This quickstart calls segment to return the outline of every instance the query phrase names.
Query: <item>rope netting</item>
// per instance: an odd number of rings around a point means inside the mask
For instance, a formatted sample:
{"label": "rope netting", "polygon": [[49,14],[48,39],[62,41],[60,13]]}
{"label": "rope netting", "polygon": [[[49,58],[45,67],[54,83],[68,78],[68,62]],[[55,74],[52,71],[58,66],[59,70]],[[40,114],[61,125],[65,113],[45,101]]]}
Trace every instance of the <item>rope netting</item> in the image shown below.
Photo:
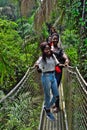
{"label": "rope netting", "polygon": [[87,84],[84,80],[79,72],[80,71],[76,68],[70,67],[69,68],[64,70],[63,79],[63,86],[64,92],[65,104],[67,119],[68,125],[68,129],[66,130],[86,130],[87,128]]}
{"label": "rope netting", "polygon": [[[30,120],[37,120],[37,117],[39,121],[40,113],[40,111],[38,115],[38,112],[36,113],[36,108],[38,108],[39,107],[37,106],[42,106],[42,99],[43,101],[42,96],[43,98],[42,93],[40,79],[40,75],[38,75],[37,71],[32,67],[33,68],[29,68],[24,76],[18,84],[5,96],[0,99],[0,123],[1,130],[5,129],[5,125],[1,125],[2,123],[5,124],[8,122],[8,121],[10,117],[12,121],[12,117],[15,117],[16,119],[15,123],[17,120],[20,121],[20,125],[23,124],[27,126],[31,126],[30,121],[33,122]],[[36,124],[37,127],[34,126],[32,129],[37,129],[39,124]],[[32,125],[33,127],[33,124]],[[9,128],[10,130],[10,127]],[[38,109],[37,110],[38,111]]]}

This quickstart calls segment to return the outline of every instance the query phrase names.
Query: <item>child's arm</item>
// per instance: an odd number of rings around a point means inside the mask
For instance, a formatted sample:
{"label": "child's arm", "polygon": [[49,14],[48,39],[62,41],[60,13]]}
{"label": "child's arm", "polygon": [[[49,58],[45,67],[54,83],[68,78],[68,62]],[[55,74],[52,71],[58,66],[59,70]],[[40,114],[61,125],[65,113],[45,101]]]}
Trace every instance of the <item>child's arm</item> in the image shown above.
{"label": "child's arm", "polygon": [[34,65],[38,72],[41,73],[42,71],[39,66],[40,66],[40,64],[42,57],[38,57],[40,58],[36,61],[35,65]]}

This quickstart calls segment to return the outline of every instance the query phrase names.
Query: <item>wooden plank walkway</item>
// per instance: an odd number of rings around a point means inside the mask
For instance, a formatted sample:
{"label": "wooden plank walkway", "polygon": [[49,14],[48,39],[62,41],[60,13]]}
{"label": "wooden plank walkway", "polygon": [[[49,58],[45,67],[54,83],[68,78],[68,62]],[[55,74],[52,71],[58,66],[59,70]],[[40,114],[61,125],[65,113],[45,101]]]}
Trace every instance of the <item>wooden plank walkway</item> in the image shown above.
{"label": "wooden plank walkway", "polygon": [[54,114],[54,115],[56,119],[55,121],[51,121],[48,119],[47,118],[45,113],[43,110],[43,117],[41,125],[39,128],[39,130],[64,130],[64,122],[63,115],[63,111],[61,111],[57,113]]}
{"label": "wooden plank walkway", "polygon": [[53,113],[56,119],[55,121],[50,121],[46,116],[46,114],[44,110],[43,109],[43,105],[42,108],[40,120],[40,122],[39,129],[37,130],[66,130],[65,127],[65,121],[64,117],[63,104],[63,99],[62,92],[62,88],[61,85],[59,90],[60,92],[60,104],[61,110],[57,113]]}

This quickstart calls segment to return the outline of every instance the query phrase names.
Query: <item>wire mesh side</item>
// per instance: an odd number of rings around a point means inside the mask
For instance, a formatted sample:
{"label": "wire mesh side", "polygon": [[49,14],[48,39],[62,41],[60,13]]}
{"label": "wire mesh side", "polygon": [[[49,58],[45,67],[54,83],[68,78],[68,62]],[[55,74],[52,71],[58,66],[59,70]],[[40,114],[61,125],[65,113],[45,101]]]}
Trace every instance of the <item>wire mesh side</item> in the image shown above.
{"label": "wire mesh side", "polygon": [[[37,117],[39,121],[39,119],[40,113],[36,113],[36,109],[40,107],[41,107],[43,98],[42,91],[41,82],[40,84],[41,79],[40,81],[40,76],[35,69],[30,70],[30,68],[26,73],[25,75],[18,85],[16,85],[16,87],[7,94],[4,98],[0,100],[0,116],[1,114],[0,120],[0,124],[1,124],[0,126],[3,126],[3,128],[0,129],[2,130],[6,128],[5,124],[4,126],[2,124],[2,123],[7,124],[9,119],[10,118],[15,117],[14,120],[16,120],[18,123],[20,120],[20,125],[23,124],[25,125],[23,126],[28,126],[32,128],[32,129],[36,129],[38,128],[38,124],[36,124],[36,126],[31,125],[34,127],[34,128],[31,127],[30,124],[31,126],[30,120],[32,123],[31,119],[35,120],[36,121],[35,117],[36,119]],[[13,120],[12,118],[11,120]],[[19,126],[19,123],[18,124]]]}
{"label": "wire mesh side", "polygon": [[76,69],[67,69],[69,70],[64,70],[63,79],[64,95],[65,99],[66,111],[67,115],[68,123],[69,130],[76,130],[74,129],[81,130],[86,130],[87,128],[87,122],[86,124],[87,120],[86,116],[87,114],[87,95],[86,86],[87,88],[86,84],[83,83],[83,80],[80,79],[80,75],[79,77],[77,70],[76,72]]}

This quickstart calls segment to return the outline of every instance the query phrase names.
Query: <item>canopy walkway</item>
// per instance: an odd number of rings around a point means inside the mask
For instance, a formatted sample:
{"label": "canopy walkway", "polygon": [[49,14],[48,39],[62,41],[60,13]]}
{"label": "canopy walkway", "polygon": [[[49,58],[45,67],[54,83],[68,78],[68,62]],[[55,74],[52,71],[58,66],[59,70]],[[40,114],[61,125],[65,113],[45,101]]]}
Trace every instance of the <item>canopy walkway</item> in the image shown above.
{"label": "canopy walkway", "polygon": [[[87,130],[87,84],[83,79],[77,68],[69,67],[67,68],[65,68],[63,72],[62,82],[59,88],[60,94],[60,103],[61,111],[56,114],[54,114],[56,118],[56,121],[53,122],[48,120],[45,115],[45,113],[43,110],[43,104],[42,107],[41,114],[39,123],[38,130]],[[37,107],[36,100],[43,102],[43,93],[41,87],[40,76],[33,67],[31,68],[29,68],[24,76],[18,84],[6,95],[1,97],[0,102],[0,115],[3,113],[5,117],[9,114],[14,114],[19,118],[20,118],[22,122],[26,124],[29,123],[29,119],[34,116],[34,120],[38,119],[36,117],[35,108]],[[32,130],[36,130],[36,128],[32,128]],[[0,118],[0,122],[2,121],[1,116]],[[21,108],[20,110],[19,108],[19,103]],[[24,101],[26,105],[23,104]],[[16,111],[17,113],[19,115],[16,115]],[[1,130],[4,130],[2,127]],[[37,90],[38,88],[38,92],[37,94]],[[40,105],[40,104],[41,103],[37,104]],[[9,107],[6,106],[10,105],[9,106]]]}

